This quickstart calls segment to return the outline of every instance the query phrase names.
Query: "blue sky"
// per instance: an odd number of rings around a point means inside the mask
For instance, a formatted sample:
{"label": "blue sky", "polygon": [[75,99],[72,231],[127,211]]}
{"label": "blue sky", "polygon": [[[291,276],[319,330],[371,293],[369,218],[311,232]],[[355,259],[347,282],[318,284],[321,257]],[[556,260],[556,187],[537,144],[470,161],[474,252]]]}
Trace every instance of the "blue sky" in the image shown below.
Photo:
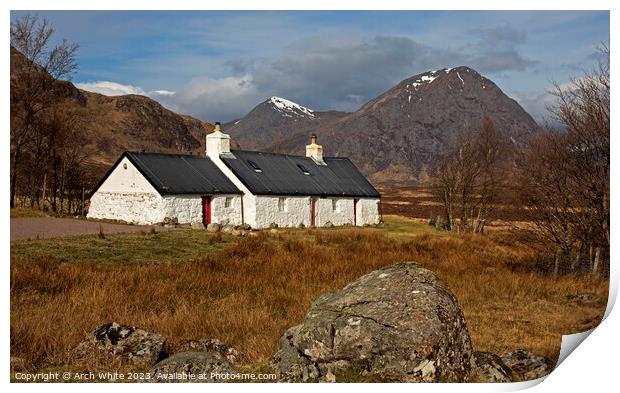
{"label": "blue sky", "polygon": [[[211,121],[226,121],[242,116],[257,104],[276,94],[316,110],[334,109],[352,111],[405,78],[428,70],[467,64],[494,81],[510,96],[518,101],[539,121],[545,114],[544,107],[552,101],[548,93],[552,81],[563,83],[595,65],[597,44],[609,42],[609,13],[605,11],[514,11],[508,12],[444,11],[372,12],[348,11],[308,11],[302,12],[246,11],[138,11],[48,11],[35,13],[49,20],[56,30],[54,37],[79,43],[78,62],[80,67],[72,81],[82,88],[107,94],[139,93],[150,96],[173,110]],[[25,12],[11,12],[12,21]]]}

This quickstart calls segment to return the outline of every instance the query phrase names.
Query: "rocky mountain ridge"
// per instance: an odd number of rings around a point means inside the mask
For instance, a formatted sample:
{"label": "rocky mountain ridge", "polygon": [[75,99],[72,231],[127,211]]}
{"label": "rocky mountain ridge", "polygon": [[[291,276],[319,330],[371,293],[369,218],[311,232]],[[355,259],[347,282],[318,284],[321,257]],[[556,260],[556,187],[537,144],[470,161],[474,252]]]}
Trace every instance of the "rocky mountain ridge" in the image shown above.
{"label": "rocky mountain ridge", "polygon": [[317,133],[327,156],[347,156],[376,183],[415,183],[424,180],[429,167],[447,145],[462,131],[480,126],[483,116],[488,115],[493,119],[497,127],[509,136],[516,140],[538,129],[538,125],[516,101],[505,95],[497,85],[471,68],[463,66],[426,72],[407,78],[352,113],[310,111],[314,116],[293,117],[283,116],[269,100],[260,104],[241,119],[224,125],[224,130],[240,141],[241,145],[253,149],[293,154],[304,154],[304,146],[309,143],[310,133]]}

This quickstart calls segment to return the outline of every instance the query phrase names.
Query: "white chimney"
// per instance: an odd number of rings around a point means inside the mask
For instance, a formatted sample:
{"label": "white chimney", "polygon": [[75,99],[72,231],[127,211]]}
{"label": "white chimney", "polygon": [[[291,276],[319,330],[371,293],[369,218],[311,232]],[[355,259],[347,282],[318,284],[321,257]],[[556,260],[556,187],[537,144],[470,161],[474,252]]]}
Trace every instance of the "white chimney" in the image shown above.
{"label": "white chimney", "polygon": [[311,157],[318,164],[324,164],[323,157],[323,147],[317,144],[317,138],[316,134],[312,134],[311,140],[311,144],[306,146],[306,157]]}
{"label": "white chimney", "polygon": [[206,135],[206,155],[210,157],[218,157],[222,153],[230,153],[230,136],[221,132],[221,125],[219,121],[215,123],[214,131]]}

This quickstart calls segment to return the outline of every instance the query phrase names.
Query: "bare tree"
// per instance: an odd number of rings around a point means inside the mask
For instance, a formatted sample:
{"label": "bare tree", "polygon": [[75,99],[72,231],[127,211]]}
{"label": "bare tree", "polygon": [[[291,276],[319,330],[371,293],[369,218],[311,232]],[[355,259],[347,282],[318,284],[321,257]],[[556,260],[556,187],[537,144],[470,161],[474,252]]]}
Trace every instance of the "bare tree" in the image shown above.
{"label": "bare tree", "polygon": [[573,250],[577,238],[575,227],[576,211],[575,186],[568,176],[571,170],[566,147],[566,135],[556,131],[548,131],[531,137],[527,145],[522,151],[517,163],[520,170],[517,179],[517,186],[515,191],[524,207],[526,214],[535,227],[535,235],[531,239],[536,239],[544,244],[554,244],[556,248],[554,255],[554,275],[558,275],[562,262],[569,258]]}
{"label": "bare tree", "polygon": [[536,227],[536,235],[556,246],[553,271],[556,276],[562,270],[574,271],[585,261],[585,267],[597,275],[603,266],[608,267],[609,253],[610,188],[609,184],[610,168],[610,100],[609,49],[605,46],[599,49],[603,57],[596,69],[580,78],[573,78],[567,87],[555,84],[553,92],[558,101],[549,109],[555,120],[563,127],[560,131],[549,129],[531,139],[518,166],[520,173],[518,184],[521,191],[521,200],[530,214],[530,219]]}
{"label": "bare tree", "polygon": [[464,131],[447,151],[435,169],[432,184],[433,191],[442,201],[444,212],[444,227],[450,230],[474,232],[483,232],[489,214],[497,202],[498,197],[504,177],[501,169],[504,163],[508,161],[509,145],[505,136],[497,130],[493,121],[489,116],[483,118],[479,129]]}
{"label": "bare tree", "polygon": [[78,45],[69,43],[65,40],[56,45],[52,45],[51,41],[54,31],[46,19],[41,20],[36,16],[27,14],[11,24],[10,39],[12,51],[18,50],[23,56],[12,56],[11,73],[11,122],[10,139],[11,143],[10,186],[10,205],[14,207],[17,181],[22,164],[22,156],[25,146],[30,142],[39,117],[53,104],[53,97],[55,84],[60,78],[67,79],[78,69],[75,57]]}

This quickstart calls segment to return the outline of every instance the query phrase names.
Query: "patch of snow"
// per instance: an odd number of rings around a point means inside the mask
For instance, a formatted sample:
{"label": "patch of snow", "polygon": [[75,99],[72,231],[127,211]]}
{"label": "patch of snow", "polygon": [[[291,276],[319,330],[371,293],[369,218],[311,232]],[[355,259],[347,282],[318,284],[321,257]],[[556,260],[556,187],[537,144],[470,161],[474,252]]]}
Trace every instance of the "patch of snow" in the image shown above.
{"label": "patch of snow", "polygon": [[304,116],[315,117],[314,111],[308,108],[302,106],[296,103],[280,97],[274,96],[270,98],[270,102],[280,111],[288,112],[289,114],[283,113],[286,117],[291,117],[290,112],[299,116]]}
{"label": "patch of snow", "polygon": [[445,71],[447,73],[448,73],[453,69],[451,68],[446,68]]}
{"label": "patch of snow", "polygon": [[408,97],[408,102],[411,102],[412,95],[410,93]]}
{"label": "patch of snow", "polygon": [[457,71],[457,75],[458,77],[461,81],[464,87],[464,81],[458,72]]}
{"label": "patch of snow", "polygon": [[438,77],[429,76],[425,75],[421,77],[421,80],[424,82],[428,82],[430,83],[436,79]]}
{"label": "patch of snow", "polygon": [[241,122],[241,120],[236,120],[238,121],[234,122],[234,126],[235,125]]}
{"label": "patch of snow", "polygon": [[439,71],[430,71],[426,73],[432,75],[424,75],[417,79],[413,82],[410,84],[406,84],[406,88],[409,93],[409,86],[413,87],[415,90],[424,83],[432,83],[436,78],[437,80],[437,76],[431,76],[437,73]]}

